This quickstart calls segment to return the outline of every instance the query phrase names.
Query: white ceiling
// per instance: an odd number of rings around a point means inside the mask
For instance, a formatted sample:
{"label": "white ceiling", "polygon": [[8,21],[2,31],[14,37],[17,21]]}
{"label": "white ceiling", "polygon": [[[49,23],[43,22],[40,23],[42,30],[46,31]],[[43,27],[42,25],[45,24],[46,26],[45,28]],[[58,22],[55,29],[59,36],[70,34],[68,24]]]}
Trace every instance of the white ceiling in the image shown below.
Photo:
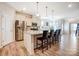
{"label": "white ceiling", "polygon": [[[47,5],[48,7],[47,12],[48,16],[53,16],[54,14],[54,16],[59,18],[63,17],[67,17],[65,18],[70,17],[78,17],[79,15],[79,3],[77,2],[71,2],[73,3],[69,2],[39,2],[38,6],[39,4],[38,8],[39,7],[38,11],[39,9],[38,13],[39,11],[40,16],[44,17],[46,14],[46,10],[45,6]],[[17,11],[22,11],[23,8],[27,8],[26,9],[24,12],[35,15],[37,11],[36,7],[37,9],[36,4],[36,2],[9,2],[7,3],[14,7]],[[68,8],[69,3],[70,4],[72,4],[72,7],[70,8]],[[54,12],[52,12],[53,9]]]}

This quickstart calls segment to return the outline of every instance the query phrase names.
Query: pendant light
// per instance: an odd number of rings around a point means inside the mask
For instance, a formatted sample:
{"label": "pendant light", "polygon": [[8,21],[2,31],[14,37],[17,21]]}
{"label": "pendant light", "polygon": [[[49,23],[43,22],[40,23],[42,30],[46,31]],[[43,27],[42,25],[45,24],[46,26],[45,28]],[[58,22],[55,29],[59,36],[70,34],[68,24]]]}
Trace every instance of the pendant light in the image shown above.
{"label": "pendant light", "polygon": [[47,9],[48,7],[46,5],[46,18],[47,16]]}
{"label": "pendant light", "polygon": [[54,20],[54,10],[52,8],[52,17]]}
{"label": "pendant light", "polygon": [[48,7],[46,5],[45,9],[46,7],[46,13],[45,18],[49,17],[48,16],[47,13],[47,9]]}
{"label": "pendant light", "polygon": [[40,2],[36,2],[37,4],[37,12],[36,16],[39,16],[38,7],[38,3]]}

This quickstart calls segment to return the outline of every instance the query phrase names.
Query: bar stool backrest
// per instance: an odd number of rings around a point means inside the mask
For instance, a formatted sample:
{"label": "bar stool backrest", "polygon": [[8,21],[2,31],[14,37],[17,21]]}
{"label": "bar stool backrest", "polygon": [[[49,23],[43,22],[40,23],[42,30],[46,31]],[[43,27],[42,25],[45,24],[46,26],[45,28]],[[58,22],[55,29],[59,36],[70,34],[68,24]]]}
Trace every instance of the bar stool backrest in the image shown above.
{"label": "bar stool backrest", "polygon": [[54,38],[57,34],[57,30],[58,31],[57,29],[54,33]]}
{"label": "bar stool backrest", "polygon": [[43,37],[46,38],[48,37],[48,31],[46,30],[44,31],[43,32]]}
{"label": "bar stool backrest", "polygon": [[50,30],[50,36],[51,38],[54,34],[54,30]]}
{"label": "bar stool backrest", "polygon": [[57,35],[59,36],[61,32],[61,29],[58,29]]}

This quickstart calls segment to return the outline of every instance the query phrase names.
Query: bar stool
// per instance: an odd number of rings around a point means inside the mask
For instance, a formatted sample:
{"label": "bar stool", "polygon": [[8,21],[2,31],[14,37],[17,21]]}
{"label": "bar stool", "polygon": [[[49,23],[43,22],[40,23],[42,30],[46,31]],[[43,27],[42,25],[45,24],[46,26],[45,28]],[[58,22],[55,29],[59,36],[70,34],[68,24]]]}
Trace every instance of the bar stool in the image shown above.
{"label": "bar stool", "polygon": [[51,45],[53,42],[54,30],[50,30],[50,35],[47,37],[49,38],[48,41],[50,48],[51,46]]}
{"label": "bar stool", "polygon": [[55,41],[57,36],[56,37],[57,33],[57,30],[55,30],[54,35],[54,44],[57,42]]}
{"label": "bar stool", "polygon": [[60,32],[61,34],[61,29],[57,29],[56,32],[55,37],[54,35],[55,39],[55,44],[57,40],[58,43],[59,42]]}
{"label": "bar stool", "polygon": [[[44,31],[43,32],[43,36],[42,37],[38,37],[37,40],[37,45],[36,43],[37,47],[37,49],[42,48],[42,54],[44,52],[44,48],[47,48],[48,50],[48,31],[46,30]],[[41,43],[39,43],[40,40]],[[39,46],[40,44],[40,47],[38,47]]]}

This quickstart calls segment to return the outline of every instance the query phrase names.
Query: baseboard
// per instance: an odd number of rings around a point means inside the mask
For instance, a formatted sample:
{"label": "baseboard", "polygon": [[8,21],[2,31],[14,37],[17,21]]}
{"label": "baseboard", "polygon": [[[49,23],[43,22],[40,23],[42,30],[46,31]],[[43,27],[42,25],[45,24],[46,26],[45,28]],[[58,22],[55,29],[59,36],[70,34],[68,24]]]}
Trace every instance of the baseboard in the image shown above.
{"label": "baseboard", "polygon": [[15,41],[13,40],[9,41],[8,41],[2,44],[4,45],[1,47],[4,47],[8,45],[13,42]]}
{"label": "baseboard", "polygon": [[73,51],[71,52],[78,50],[74,48],[75,49],[68,49],[66,48],[62,50],[67,51]]}

